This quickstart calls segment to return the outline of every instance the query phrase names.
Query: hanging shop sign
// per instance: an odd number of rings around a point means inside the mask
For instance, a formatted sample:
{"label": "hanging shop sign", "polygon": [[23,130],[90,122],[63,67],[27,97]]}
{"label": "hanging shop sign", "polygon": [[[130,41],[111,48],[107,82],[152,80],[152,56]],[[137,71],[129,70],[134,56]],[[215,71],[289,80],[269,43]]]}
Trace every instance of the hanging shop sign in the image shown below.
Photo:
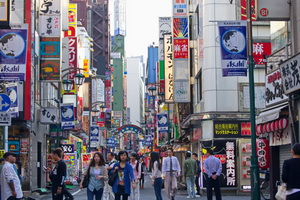
{"label": "hanging shop sign", "polygon": [[60,60],[40,60],[40,80],[55,81],[60,81],[61,76],[59,75],[61,74],[60,67]]}
{"label": "hanging shop sign", "polygon": [[40,57],[43,58],[54,58],[59,59],[60,57],[60,38],[58,37],[41,37],[40,42]]}
{"label": "hanging shop sign", "polygon": [[18,117],[19,113],[19,102],[18,98],[20,94],[18,94],[18,84],[15,82],[10,82],[6,84],[5,83],[6,93],[10,99],[11,103],[10,107],[7,111],[11,113],[11,117],[13,118]]}
{"label": "hanging shop sign", "polygon": [[220,38],[221,59],[222,71],[223,77],[230,76],[247,76],[247,43],[246,39],[247,21],[219,21],[218,23]]}
{"label": "hanging shop sign", "polygon": [[62,130],[70,129],[74,129],[75,125],[74,105],[72,104],[61,104],[61,120]]}
{"label": "hanging shop sign", "polygon": [[188,43],[188,39],[174,39],[174,59],[187,59],[188,57],[188,50],[189,52]]}
{"label": "hanging shop sign", "polygon": [[173,15],[176,16],[184,16],[188,15],[188,0],[173,0]]}
{"label": "hanging shop sign", "polygon": [[256,143],[256,151],[258,158],[258,165],[260,169],[268,169],[270,166],[270,159],[269,144],[269,140],[265,139],[258,139]]}
{"label": "hanging shop sign", "polygon": [[266,79],[265,88],[265,97],[266,105],[267,107],[272,105],[277,104],[288,99],[288,96],[284,94],[284,86],[282,82],[281,74],[280,70],[277,70],[267,75],[265,81]]}
{"label": "hanging shop sign", "polygon": [[60,16],[50,16],[43,15],[39,16],[40,19],[39,24],[39,28],[40,36],[43,37],[60,37],[61,30],[60,25]]}
{"label": "hanging shop sign", "polygon": [[271,43],[253,43],[253,59],[256,65],[264,65],[266,64],[265,59],[266,61],[265,57],[271,55],[272,52]]}
{"label": "hanging shop sign", "polygon": [[165,102],[168,103],[174,102],[173,101],[174,96],[173,89],[174,84],[173,75],[173,60],[172,39],[172,35],[170,34],[165,34],[164,37],[164,61],[165,67],[164,65],[165,73]]}
{"label": "hanging shop sign", "polygon": [[[203,141],[202,144],[202,148],[209,148],[214,147],[213,152],[214,150],[214,157],[215,157],[221,160],[220,161],[222,165],[222,171],[220,177],[220,186],[223,187],[236,187],[237,185],[237,173],[236,175],[237,163],[236,140],[214,140],[212,141]],[[205,156],[204,154],[202,157],[202,167],[203,165],[202,171],[206,177],[203,179],[204,187],[208,186],[207,185],[207,181],[208,179],[206,173],[205,175],[204,162],[207,158],[206,154]]]}
{"label": "hanging shop sign", "polygon": [[96,148],[99,146],[100,140],[100,128],[97,126],[91,126],[90,133],[90,146]]}
{"label": "hanging shop sign", "polygon": [[232,121],[214,121],[214,138],[231,138],[250,137],[251,135],[251,126],[250,122]]}
{"label": "hanging shop sign", "polygon": [[74,153],[74,144],[62,144],[61,147],[65,154],[66,153]]}
{"label": "hanging shop sign", "polygon": [[61,7],[61,3],[60,0],[42,0],[44,1],[40,1],[39,10],[39,14],[42,15],[60,15],[61,11],[60,12]]}
{"label": "hanging shop sign", "polygon": [[286,95],[299,90],[300,88],[300,78],[299,74],[300,66],[300,53],[298,53],[298,54],[287,60],[283,62],[279,65],[282,79],[282,81],[284,92]]}
{"label": "hanging shop sign", "polygon": [[24,23],[24,0],[12,0],[11,3],[11,8],[10,13],[11,11],[10,18],[10,26],[18,24],[20,24]]}
{"label": "hanging shop sign", "polygon": [[40,113],[40,123],[45,124],[57,124],[59,119],[58,119],[57,115],[58,117],[58,110],[57,108],[49,107],[44,107],[46,108],[41,108]]}

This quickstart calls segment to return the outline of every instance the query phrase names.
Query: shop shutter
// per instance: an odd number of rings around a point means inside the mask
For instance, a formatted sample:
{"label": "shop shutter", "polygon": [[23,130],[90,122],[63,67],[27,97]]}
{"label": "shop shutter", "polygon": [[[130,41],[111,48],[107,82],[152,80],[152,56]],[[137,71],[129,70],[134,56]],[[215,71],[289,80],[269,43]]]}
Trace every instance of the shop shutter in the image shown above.
{"label": "shop shutter", "polygon": [[281,179],[282,172],[283,162],[288,159],[292,158],[291,149],[291,144],[287,144],[289,145],[284,145],[280,146],[279,158],[280,160],[280,177]]}

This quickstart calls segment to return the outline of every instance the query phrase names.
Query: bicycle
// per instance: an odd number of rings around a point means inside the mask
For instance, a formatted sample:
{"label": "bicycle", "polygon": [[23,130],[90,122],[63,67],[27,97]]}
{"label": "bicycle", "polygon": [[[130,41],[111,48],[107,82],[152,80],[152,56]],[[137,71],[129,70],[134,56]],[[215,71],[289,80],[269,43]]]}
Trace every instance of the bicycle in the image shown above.
{"label": "bicycle", "polygon": [[271,195],[270,192],[270,174],[269,170],[260,170],[260,181],[261,179],[260,187],[260,191],[261,197],[265,200],[270,200]]}

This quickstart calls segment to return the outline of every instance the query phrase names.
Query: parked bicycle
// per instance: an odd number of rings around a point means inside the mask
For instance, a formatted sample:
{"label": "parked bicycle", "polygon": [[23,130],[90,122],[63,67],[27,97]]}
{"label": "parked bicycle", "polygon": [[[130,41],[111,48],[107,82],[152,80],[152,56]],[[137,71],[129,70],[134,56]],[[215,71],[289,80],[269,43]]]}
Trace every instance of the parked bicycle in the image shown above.
{"label": "parked bicycle", "polygon": [[270,200],[270,195],[271,197],[270,190],[270,174],[269,170],[260,170],[260,189],[261,197],[265,200]]}

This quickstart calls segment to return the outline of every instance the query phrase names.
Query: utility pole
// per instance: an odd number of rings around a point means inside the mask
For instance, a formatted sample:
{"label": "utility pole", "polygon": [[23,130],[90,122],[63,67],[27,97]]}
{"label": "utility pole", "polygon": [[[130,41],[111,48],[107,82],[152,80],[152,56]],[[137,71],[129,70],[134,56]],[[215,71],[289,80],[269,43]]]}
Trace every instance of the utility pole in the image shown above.
{"label": "utility pole", "polygon": [[251,133],[251,143],[252,147],[251,160],[251,165],[250,169],[251,177],[251,199],[254,200],[260,200],[259,176],[258,163],[258,158],[256,152],[256,139],[255,108],[255,95],[254,74],[254,68],[253,51],[252,30],[252,14],[251,10],[252,10],[251,0],[247,0],[247,22],[248,44],[248,58],[249,68],[248,66],[249,74],[249,80],[250,102],[250,111]]}

